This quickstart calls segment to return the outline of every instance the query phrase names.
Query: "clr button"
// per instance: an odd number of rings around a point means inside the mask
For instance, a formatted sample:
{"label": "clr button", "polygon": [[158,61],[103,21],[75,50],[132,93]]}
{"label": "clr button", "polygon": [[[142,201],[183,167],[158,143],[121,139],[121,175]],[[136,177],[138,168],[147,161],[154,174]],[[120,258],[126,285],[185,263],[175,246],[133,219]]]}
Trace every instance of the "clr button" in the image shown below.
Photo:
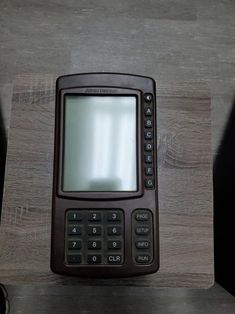
{"label": "clr button", "polygon": [[108,255],[108,263],[113,264],[120,264],[121,262],[121,255]]}

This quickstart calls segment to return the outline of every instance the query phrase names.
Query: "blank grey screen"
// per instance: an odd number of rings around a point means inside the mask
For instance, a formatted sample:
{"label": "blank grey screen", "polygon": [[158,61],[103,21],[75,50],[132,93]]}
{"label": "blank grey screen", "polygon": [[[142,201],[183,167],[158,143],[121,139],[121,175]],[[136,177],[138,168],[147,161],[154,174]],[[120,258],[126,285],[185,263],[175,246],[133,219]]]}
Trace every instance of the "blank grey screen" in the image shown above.
{"label": "blank grey screen", "polygon": [[64,147],[63,182],[63,191],[136,191],[137,187],[136,134],[136,96],[89,96],[67,95],[65,98],[65,124]]}

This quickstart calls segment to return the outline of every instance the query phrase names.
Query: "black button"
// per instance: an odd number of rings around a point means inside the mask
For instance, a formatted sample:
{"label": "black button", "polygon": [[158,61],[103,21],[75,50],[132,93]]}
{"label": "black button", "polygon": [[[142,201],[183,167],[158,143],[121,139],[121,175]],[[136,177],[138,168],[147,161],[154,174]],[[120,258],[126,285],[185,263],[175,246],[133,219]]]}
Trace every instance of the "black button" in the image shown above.
{"label": "black button", "polygon": [[82,241],[78,240],[80,241],[74,240],[68,240],[68,248],[71,249],[81,249],[81,245],[82,247],[81,242]]}
{"label": "black button", "polygon": [[88,241],[88,249],[101,249],[101,241],[95,240],[93,241]]}
{"label": "black button", "polygon": [[135,231],[137,235],[148,235],[150,231],[150,227],[148,226],[136,226]]}
{"label": "black button", "polygon": [[150,263],[151,259],[151,256],[146,254],[139,254],[141,255],[137,255],[136,258],[135,257],[137,263],[141,263],[146,264]]}
{"label": "black button", "polygon": [[153,167],[146,167],[145,170],[145,174],[148,175],[153,175]]}
{"label": "black button", "polygon": [[122,259],[121,256],[122,255],[118,255],[114,254],[115,255],[108,255],[107,259],[108,263],[113,264],[120,264]]}
{"label": "black button", "polygon": [[147,106],[147,107],[144,108],[145,117],[146,116],[152,116],[153,112],[152,107]]}
{"label": "black button", "polygon": [[109,211],[111,212],[108,212],[107,216],[107,220],[110,221],[121,221],[122,214],[120,213],[122,212],[113,211]]}
{"label": "black button", "polygon": [[122,242],[118,240],[117,241],[115,240],[113,241],[108,241],[108,249],[121,249],[122,247]]}
{"label": "black button", "polygon": [[148,249],[150,246],[150,242],[149,241],[145,241],[139,240],[141,241],[136,241],[135,245],[137,249]]}
{"label": "black button", "polygon": [[108,231],[108,235],[120,235],[121,233],[121,227],[113,226],[112,227],[108,227],[107,229]]}
{"label": "black button", "polygon": [[145,162],[148,163],[152,163],[153,161],[153,155],[151,154],[146,154],[145,157]]}
{"label": "black button", "polygon": [[101,255],[88,255],[87,258],[87,262],[90,264],[97,264],[101,263]]}
{"label": "black button", "polygon": [[95,212],[89,212],[88,216],[88,220],[91,221],[101,221],[101,213]]}
{"label": "black button", "polygon": [[68,264],[80,264],[81,262],[81,255],[71,254],[70,253],[67,257],[67,260]]}
{"label": "black button", "polygon": [[69,211],[68,216],[68,220],[71,221],[78,221],[82,220],[82,213],[77,211]]}
{"label": "black button", "polygon": [[151,143],[145,143],[145,151],[152,151],[153,149],[153,144]]}
{"label": "black button", "polygon": [[146,119],[144,125],[145,123],[145,127],[148,128],[152,128],[153,124],[151,119]]}
{"label": "black button", "polygon": [[68,226],[68,235],[81,235],[82,231],[81,233],[81,227],[77,226]]}
{"label": "black button", "polygon": [[150,213],[146,211],[139,211],[135,213],[135,219],[138,221],[148,221],[150,218]]}
{"label": "black button", "polygon": [[149,140],[147,139],[152,139],[153,137],[153,132],[149,130],[147,132],[147,129],[144,133],[144,134],[145,139]]}
{"label": "black button", "polygon": [[152,94],[148,93],[147,92],[144,96],[145,101],[147,102],[151,102],[153,97],[152,98]]}
{"label": "black button", "polygon": [[145,187],[148,188],[153,188],[154,187],[154,183],[153,179],[146,179],[145,182]]}
{"label": "black button", "polygon": [[88,235],[101,235],[102,231],[102,228],[99,226],[88,226]]}

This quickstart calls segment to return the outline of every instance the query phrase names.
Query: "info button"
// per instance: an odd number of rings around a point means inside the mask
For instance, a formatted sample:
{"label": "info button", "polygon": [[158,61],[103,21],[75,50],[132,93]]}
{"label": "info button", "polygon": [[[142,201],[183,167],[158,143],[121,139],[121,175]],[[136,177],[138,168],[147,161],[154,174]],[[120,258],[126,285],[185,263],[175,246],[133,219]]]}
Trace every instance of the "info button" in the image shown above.
{"label": "info button", "polygon": [[148,241],[140,241],[142,240],[138,241],[135,243],[137,249],[148,249],[150,246],[150,242]]}

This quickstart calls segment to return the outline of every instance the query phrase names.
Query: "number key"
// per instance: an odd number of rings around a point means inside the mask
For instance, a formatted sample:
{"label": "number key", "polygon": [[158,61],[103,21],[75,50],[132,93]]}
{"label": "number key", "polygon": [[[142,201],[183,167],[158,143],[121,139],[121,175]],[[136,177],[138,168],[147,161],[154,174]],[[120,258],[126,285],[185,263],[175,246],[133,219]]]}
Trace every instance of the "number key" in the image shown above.
{"label": "number key", "polygon": [[68,248],[71,249],[81,249],[81,245],[82,247],[81,242],[82,241],[73,240],[69,240],[68,243]]}
{"label": "number key", "polygon": [[108,227],[108,235],[120,235],[121,233],[121,227],[117,226],[119,227],[114,226],[112,227]]}
{"label": "number key", "polygon": [[101,241],[93,240],[95,241],[88,241],[88,249],[101,249]]}
{"label": "number key", "polygon": [[87,258],[87,262],[90,264],[97,264],[101,263],[101,255],[88,255]]}
{"label": "number key", "polygon": [[95,212],[90,212],[88,215],[88,220],[91,221],[101,221],[101,213]]}
{"label": "number key", "polygon": [[113,240],[115,241],[110,240],[109,242],[108,240],[108,249],[121,249],[122,247],[122,242],[118,240]]}
{"label": "number key", "polygon": [[77,226],[68,226],[68,235],[81,235],[82,231],[81,232],[81,227]]}
{"label": "number key", "polygon": [[68,216],[68,220],[71,221],[78,221],[82,220],[82,213],[77,211],[69,211]]}
{"label": "number key", "polygon": [[101,235],[102,231],[102,228],[99,226],[88,226],[88,235]]}
{"label": "number key", "polygon": [[108,221],[121,221],[121,216],[122,218],[121,212],[113,211],[112,211],[108,213],[107,218]]}

